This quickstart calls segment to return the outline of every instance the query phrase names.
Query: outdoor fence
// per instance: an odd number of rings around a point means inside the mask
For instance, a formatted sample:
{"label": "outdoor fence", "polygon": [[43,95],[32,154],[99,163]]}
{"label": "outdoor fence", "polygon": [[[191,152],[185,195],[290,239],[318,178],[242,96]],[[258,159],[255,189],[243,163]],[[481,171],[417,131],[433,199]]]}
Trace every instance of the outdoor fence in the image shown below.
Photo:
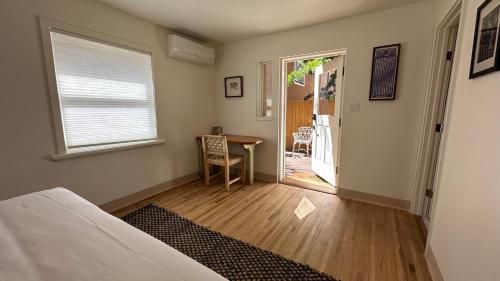
{"label": "outdoor fence", "polygon": [[[291,100],[287,102],[286,117],[286,148],[291,150],[293,145],[293,137],[292,133],[297,132],[299,127],[312,127],[313,101],[311,100],[306,101],[302,100]],[[334,115],[335,101],[324,100],[319,102],[319,110],[320,114]]]}

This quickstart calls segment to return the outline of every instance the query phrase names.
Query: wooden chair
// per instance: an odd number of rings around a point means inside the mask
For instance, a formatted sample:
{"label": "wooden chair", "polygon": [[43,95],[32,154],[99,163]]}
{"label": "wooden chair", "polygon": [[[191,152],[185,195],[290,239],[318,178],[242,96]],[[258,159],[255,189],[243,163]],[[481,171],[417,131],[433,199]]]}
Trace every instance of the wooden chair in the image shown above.
{"label": "wooden chair", "polygon": [[[205,184],[209,186],[211,179],[223,173],[225,180],[225,188],[229,191],[229,185],[239,180],[245,183],[246,167],[246,156],[244,155],[228,154],[227,140],[225,136],[211,135],[206,135],[202,137],[202,145],[204,161],[205,177]],[[230,167],[239,163],[242,163],[242,175],[231,180],[230,177]],[[220,172],[213,175],[209,175],[209,165],[214,165],[223,167]]]}

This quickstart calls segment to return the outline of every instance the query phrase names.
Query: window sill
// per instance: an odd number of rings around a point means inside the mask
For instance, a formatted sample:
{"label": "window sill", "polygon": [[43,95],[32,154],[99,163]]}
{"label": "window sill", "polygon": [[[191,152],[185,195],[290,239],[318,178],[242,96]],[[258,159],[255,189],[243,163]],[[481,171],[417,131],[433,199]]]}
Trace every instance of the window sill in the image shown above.
{"label": "window sill", "polygon": [[154,145],[164,144],[167,141],[159,139],[154,139],[156,140],[151,140],[131,142],[125,143],[115,144],[101,145],[93,146],[78,148],[69,149],[64,153],[51,155],[50,159],[54,161],[59,161],[96,154],[100,154],[109,152],[125,150]]}

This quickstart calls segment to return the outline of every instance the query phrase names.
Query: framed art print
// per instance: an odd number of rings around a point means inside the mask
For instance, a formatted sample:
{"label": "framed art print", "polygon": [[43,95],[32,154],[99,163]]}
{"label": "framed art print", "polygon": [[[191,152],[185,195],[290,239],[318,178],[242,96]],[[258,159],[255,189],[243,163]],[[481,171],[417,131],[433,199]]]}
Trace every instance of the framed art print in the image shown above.
{"label": "framed art print", "polygon": [[369,100],[395,100],[396,86],[400,49],[401,44],[394,44],[383,46],[375,47],[373,51],[372,66]]}
{"label": "framed art print", "polygon": [[223,80],[225,80],[225,96],[226,98],[235,97],[242,97],[243,95],[243,76],[235,76],[231,77],[227,77]]}
{"label": "framed art print", "polygon": [[500,0],[486,0],[477,10],[473,47],[469,77],[469,80],[500,69],[500,58],[499,54],[500,50],[499,44],[500,42],[499,33],[500,19],[499,21],[500,5]]}

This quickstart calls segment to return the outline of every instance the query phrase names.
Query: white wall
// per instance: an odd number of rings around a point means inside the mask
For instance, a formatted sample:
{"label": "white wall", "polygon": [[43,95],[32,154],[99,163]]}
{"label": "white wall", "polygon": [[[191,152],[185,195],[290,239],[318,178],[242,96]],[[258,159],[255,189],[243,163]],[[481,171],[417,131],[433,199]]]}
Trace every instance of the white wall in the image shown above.
{"label": "white wall", "polygon": [[[0,1],[0,32],[2,36],[0,46],[0,199],[57,186],[64,186],[97,204],[109,201],[157,184],[195,172],[198,168],[196,144],[194,138],[198,134],[208,132],[214,121],[213,81],[214,73],[213,67],[198,66],[167,58],[165,54],[165,29],[159,27],[93,1],[81,0],[18,0],[14,1]],[[47,17],[153,47],[159,135],[168,141],[165,145],[136,149],[56,162],[46,160],[47,156],[55,152],[55,141],[52,127],[46,76],[42,52],[38,15]]]}
{"label": "white wall", "polygon": [[[450,94],[452,99],[448,108],[449,112],[441,166],[439,177],[436,207],[433,214],[429,242],[445,280],[461,281],[470,280],[493,281],[500,280],[500,108],[500,71],[471,80],[468,79],[475,21],[476,9],[484,1],[480,0],[464,1],[459,39],[457,43],[461,48],[457,54],[455,63],[457,73],[456,81],[452,86],[454,90]],[[437,14],[441,15],[439,22],[449,9],[453,1],[442,0]]]}
{"label": "white wall", "polygon": [[[435,2],[426,1],[415,4],[396,8],[257,38],[223,45],[218,50],[218,60],[216,68],[216,124],[223,126],[226,132],[261,136],[265,138],[265,144],[256,148],[256,171],[271,174],[277,174],[278,110],[279,77],[279,57],[343,48],[347,48],[347,58],[344,103],[342,146],[340,165],[340,187],[406,200],[410,199],[411,177],[414,172],[414,164],[416,156],[420,117],[422,110],[433,35]],[[396,100],[369,102],[368,98],[373,47],[392,43],[402,43]],[[255,121],[257,62],[269,59],[274,61],[274,121]],[[244,98],[224,99],[224,76],[244,75]],[[357,113],[348,113],[348,103],[361,102],[361,111]]]}

